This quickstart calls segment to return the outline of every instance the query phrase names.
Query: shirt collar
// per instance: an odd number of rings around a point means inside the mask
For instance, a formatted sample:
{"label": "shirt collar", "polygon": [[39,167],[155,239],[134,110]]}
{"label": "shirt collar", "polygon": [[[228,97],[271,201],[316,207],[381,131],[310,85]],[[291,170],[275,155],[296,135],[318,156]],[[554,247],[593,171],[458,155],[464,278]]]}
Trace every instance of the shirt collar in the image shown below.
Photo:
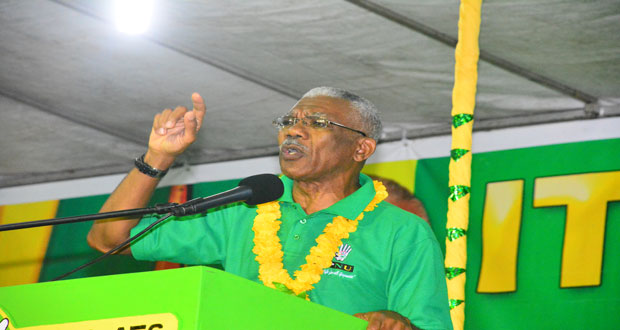
{"label": "shirt collar", "polygon": [[[360,174],[359,180],[361,187],[353,193],[324,210],[318,211],[329,213],[336,215],[340,215],[348,219],[356,219],[366,206],[371,202],[375,195],[374,185],[371,178],[364,174]],[[293,180],[282,174],[281,179],[284,185],[284,192],[282,197],[278,200],[282,202],[295,203],[292,196]]]}

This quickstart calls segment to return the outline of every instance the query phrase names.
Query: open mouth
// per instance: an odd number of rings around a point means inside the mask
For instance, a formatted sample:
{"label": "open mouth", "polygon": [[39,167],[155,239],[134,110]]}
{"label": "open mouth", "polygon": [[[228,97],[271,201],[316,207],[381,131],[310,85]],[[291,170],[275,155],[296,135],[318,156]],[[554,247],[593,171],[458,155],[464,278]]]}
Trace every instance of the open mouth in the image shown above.
{"label": "open mouth", "polygon": [[284,159],[290,160],[294,159],[298,159],[304,155],[304,152],[303,147],[293,144],[282,144],[280,148],[280,153]]}

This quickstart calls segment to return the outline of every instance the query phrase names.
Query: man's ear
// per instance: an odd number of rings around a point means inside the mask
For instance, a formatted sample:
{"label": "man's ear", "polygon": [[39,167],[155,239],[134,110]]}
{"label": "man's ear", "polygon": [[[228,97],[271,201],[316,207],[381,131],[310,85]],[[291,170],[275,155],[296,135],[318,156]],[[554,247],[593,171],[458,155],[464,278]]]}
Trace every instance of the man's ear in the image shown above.
{"label": "man's ear", "polygon": [[353,157],[355,161],[359,162],[363,162],[369,158],[375,151],[377,142],[371,138],[366,137],[364,138],[358,139],[355,152]]}

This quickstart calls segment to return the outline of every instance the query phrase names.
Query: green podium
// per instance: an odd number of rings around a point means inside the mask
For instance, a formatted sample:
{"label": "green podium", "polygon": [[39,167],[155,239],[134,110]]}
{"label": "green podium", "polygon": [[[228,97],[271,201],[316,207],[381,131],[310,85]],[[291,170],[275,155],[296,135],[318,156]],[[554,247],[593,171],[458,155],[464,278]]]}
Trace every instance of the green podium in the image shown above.
{"label": "green podium", "polygon": [[259,284],[219,270],[206,267],[188,267],[178,269],[97,277],[5,287],[0,288],[0,318],[8,319],[9,325],[5,327],[6,321],[0,322],[0,330],[8,329],[49,330],[78,329],[89,330],[110,329],[114,330],[197,329],[366,329],[367,322],[343,313],[282,293]]}

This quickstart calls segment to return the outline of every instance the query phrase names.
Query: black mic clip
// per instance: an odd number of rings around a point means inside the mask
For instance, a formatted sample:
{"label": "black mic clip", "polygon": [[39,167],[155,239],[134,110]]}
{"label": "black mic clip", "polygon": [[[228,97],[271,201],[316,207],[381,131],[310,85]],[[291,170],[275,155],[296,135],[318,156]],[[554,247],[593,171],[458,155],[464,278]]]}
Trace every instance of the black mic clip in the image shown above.
{"label": "black mic clip", "polygon": [[176,216],[180,216],[192,214],[198,212],[192,212],[190,211],[195,211],[195,205],[205,200],[205,198],[199,197],[198,197],[185,202],[184,203],[175,205],[169,212]]}
{"label": "black mic clip", "polygon": [[160,214],[166,214],[171,213],[172,215],[179,216],[188,214],[186,210],[194,205],[204,200],[204,198],[195,198],[190,200],[183,203],[173,203],[157,204],[152,207],[153,212]]}
{"label": "black mic clip", "polygon": [[158,204],[154,205],[153,209],[155,213],[160,214],[162,214],[173,213],[175,209],[179,207],[179,203],[166,203],[164,204]]}

